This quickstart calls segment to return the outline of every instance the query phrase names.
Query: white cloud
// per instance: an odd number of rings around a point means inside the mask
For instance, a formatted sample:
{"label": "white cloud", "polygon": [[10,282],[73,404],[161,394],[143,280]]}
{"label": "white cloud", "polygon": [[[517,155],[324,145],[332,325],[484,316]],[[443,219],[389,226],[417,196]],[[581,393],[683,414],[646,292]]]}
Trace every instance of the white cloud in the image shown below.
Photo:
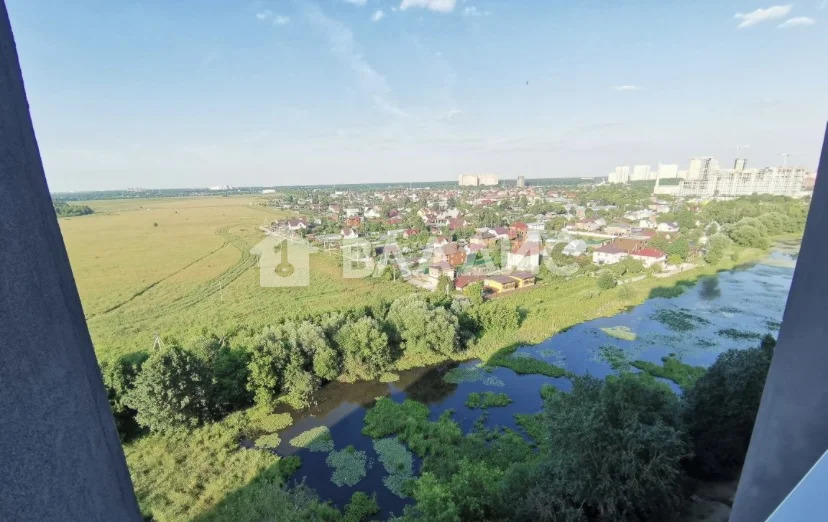
{"label": "white cloud", "polygon": [[788,28],[805,26],[809,26],[815,24],[815,19],[808,17],[795,17],[787,20],[778,26],[780,28]]}
{"label": "white cloud", "polygon": [[376,10],[371,17],[372,22],[377,22],[381,20],[384,16],[384,14],[382,10]]}
{"label": "white cloud", "polygon": [[613,87],[613,90],[621,92],[630,91],[638,91],[642,88],[636,85],[618,85]]}
{"label": "white cloud", "polygon": [[451,109],[439,115],[435,118],[439,121],[443,121],[452,119],[457,116],[463,113],[460,109]]}
{"label": "white cloud", "polygon": [[744,28],[753,26],[765,22],[777,19],[782,18],[788,15],[792,8],[792,5],[777,5],[766,8],[760,8],[748,13],[737,13],[733,16],[741,21],[737,28]]}
{"label": "white cloud", "polygon": [[354,5],[359,6],[363,6],[366,4],[367,0],[345,0],[345,2]]}
{"label": "white cloud", "polygon": [[487,16],[491,15],[491,12],[487,10],[483,10],[479,9],[475,6],[468,6],[464,8],[463,13],[464,16],[477,17]]}
{"label": "white cloud", "polygon": [[411,8],[422,8],[442,13],[448,13],[453,11],[456,5],[456,0],[402,0],[399,9],[404,10]]}
{"label": "white cloud", "polygon": [[290,22],[290,18],[285,16],[276,16],[273,21],[274,25],[285,25]]}
{"label": "white cloud", "polygon": [[309,21],[323,32],[330,44],[330,48],[334,55],[357,76],[363,90],[372,97],[374,104],[382,110],[393,115],[403,117],[409,115],[391,100],[391,91],[386,78],[368,63],[354,37],[352,30],[341,22],[328,16],[315,4],[306,4],[306,11]]}
{"label": "white cloud", "polygon": [[273,12],[269,10],[264,10],[256,14],[256,18],[259,20],[264,20],[272,16]]}

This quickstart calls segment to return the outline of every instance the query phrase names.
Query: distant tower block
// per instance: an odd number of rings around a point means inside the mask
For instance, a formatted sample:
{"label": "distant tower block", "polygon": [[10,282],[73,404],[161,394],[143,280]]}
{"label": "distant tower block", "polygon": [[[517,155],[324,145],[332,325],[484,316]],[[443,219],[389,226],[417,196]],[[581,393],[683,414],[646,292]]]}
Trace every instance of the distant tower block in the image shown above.
{"label": "distant tower block", "polygon": [[747,167],[747,159],[745,158],[736,158],[735,162],[734,163],[734,170],[740,172],[744,171]]}
{"label": "distant tower block", "polygon": [[525,187],[526,185],[524,176],[518,176],[517,179],[517,187]]}
{"label": "distant tower block", "polygon": [[459,186],[478,186],[478,177],[474,175],[459,175],[458,182]]}

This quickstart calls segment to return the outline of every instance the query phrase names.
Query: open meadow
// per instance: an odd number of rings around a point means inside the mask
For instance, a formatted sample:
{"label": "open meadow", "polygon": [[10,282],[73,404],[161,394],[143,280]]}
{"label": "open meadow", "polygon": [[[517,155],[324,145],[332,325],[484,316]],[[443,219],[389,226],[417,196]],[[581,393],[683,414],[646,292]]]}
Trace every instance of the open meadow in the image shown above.
{"label": "open meadow", "polygon": [[263,199],[255,197],[194,197],[178,199],[149,199],[94,201],[86,203],[97,212],[91,215],[61,219],[60,224],[96,351],[100,359],[152,348],[156,333],[184,340],[205,330],[220,334],[241,326],[259,327],[274,323],[283,318],[369,304],[383,298],[390,299],[413,291],[406,283],[374,279],[343,279],[335,257],[320,253],[311,255],[311,286],[292,288],[260,288],[257,258],[249,250],[265,237],[259,227],[288,215],[262,205]]}

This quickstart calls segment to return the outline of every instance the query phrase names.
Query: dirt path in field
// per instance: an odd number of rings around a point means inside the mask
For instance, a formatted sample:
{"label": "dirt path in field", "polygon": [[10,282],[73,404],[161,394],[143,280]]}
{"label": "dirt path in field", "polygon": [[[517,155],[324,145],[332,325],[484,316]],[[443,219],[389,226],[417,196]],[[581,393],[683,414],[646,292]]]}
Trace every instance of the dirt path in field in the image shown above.
{"label": "dirt path in field", "polygon": [[216,277],[203,283],[190,293],[160,304],[152,308],[149,314],[141,314],[140,319],[148,319],[171,313],[184,308],[190,307],[211,296],[220,292],[220,289],[227,286],[256,264],[256,258],[249,251],[250,247],[243,238],[230,232],[228,226],[215,230],[224,240],[221,246],[215,249],[177,270],[143,288],[125,300],[100,313],[87,316],[87,320],[100,317],[119,309],[140,297],[153,288],[196,264],[229,245],[237,249],[240,254],[239,260],[232,266]]}
{"label": "dirt path in field", "polygon": [[102,316],[114,311],[129,303],[139,297],[159,284],[171,278],[203,260],[224,248],[229,243],[226,241],[220,245],[220,246],[179,269],[156,281],[141,289],[128,298],[120,302],[101,312],[86,315],[87,320]]}

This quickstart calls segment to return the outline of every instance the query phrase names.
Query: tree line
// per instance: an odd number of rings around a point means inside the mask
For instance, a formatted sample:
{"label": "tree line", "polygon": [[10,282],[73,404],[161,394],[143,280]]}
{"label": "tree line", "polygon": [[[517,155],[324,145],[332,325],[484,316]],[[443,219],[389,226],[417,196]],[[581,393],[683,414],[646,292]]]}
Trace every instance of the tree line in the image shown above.
{"label": "tree line", "polygon": [[88,205],[70,204],[61,200],[53,200],[53,207],[58,217],[70,217],[86,215],[95,213]]}
{"label": "tree line", "polygon": [[255,403],[271,409],[283,402],[297,409],[311,405],[315,391],[326,382],[338,379],[347,381],[374,379],[394,368],[396,362],[405,357],[408,362],[418,366],[444,360],[466,349],[468,342],[486,331],[518,328],[520,318],[518,309],[500,302],[486,303],[436,294],[416,293],[361,309],[328,313],[299,320],[288,320],[257,331],[222,337],[212,334],[201,335],[185,343],[166,338],[163,347],[150,353],[138,353],[102,363],[102,373],[119,432],[124,439],[134,436],[143,428],[156,432],[193,428]]}

